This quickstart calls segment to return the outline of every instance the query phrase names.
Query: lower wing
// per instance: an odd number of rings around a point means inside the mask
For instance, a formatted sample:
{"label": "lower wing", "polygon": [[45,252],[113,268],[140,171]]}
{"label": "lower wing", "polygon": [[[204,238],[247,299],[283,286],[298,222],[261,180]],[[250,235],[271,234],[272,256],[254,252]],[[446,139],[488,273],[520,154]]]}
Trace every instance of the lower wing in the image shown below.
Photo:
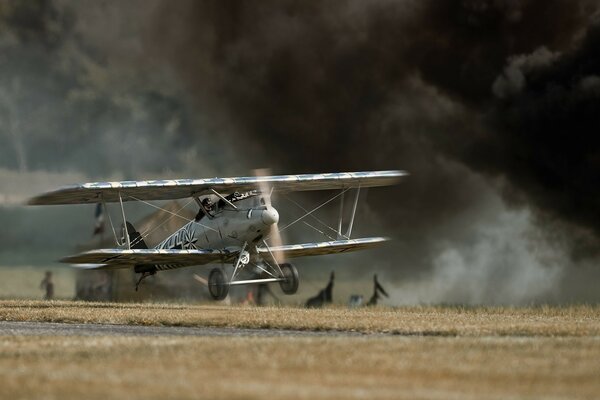
{"label": "lower wing", "polygon": [[84,252],[76,255],[66,257],[60,260],[61,262],[73,264],[74,267],[85,269],[111,269],[130,268],[136,265],[153,265],[169,267],[171,268],[214,263],[221,263],[232,262],[238,254],[238,251],[203,249],[198,250],[152,249],[101,249]]}
{"label": "lower wing", "polygon": [[340,240],[325,242],[308,243],[292,245],[286,245],[268,248],[263,247],[258,248],[258,251],[263,257],[270,252],[282,254],[286,258],[291,258],[307,256],[312,256],[332,254],[354,251],[372,248],[380,245],[389,240],[388,238],[380,237],[373,237],[369,238],[363,238],[344,240]]}
{"label": "lower wing", "polygon": [[[203,249],[195,250],[157,249],[98,249],[63,258],[61,262],[69,263],[76,267],[84,269],[111,269],[130,268],[136,265],[156,265],[159,269],[168,269],[196,265],[234,262],[240,251]],[[287,258],[333,254],[368,249],[380,245],[389,239],[381,237],[355,239],[288,245],[267,248],[262,246],[258,248],[258,254],[262,257],[269,257],[269,252],[282,254]]]}

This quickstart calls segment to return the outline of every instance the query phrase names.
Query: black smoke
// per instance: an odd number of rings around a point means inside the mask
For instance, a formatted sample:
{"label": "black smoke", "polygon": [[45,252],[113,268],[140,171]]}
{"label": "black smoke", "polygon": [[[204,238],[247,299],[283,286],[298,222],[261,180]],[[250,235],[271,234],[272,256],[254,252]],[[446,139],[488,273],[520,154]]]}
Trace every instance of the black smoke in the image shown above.
{"label": "black smoke", "polygon": [[590,25],[579,43],[562,53],[553,53],[545,49],[526,55],[516,57],[509,61],[504,73],[496,80],[493,106],[486,116],[489,133],[469,154],[468,162],[476,169],[507,176],[512,184],[525,193],[534,204],[574,223],[594,230],[596,234],[600,234],[600,188],[596,183],[600,174],[600,61],[600,23]]}
{"label": "black smoke", "polygon": [[[175,8],[169,3],[160,10],[150,47],[172,63],[199,99],[227,112],[245,149],[268,156],[284,170],[325,170],[410,167],[414,146],[431,146],[432,157],[445,157],[462,163],[473,170],[504,178],[535,207],[600,233],[598,213],[598,118],[598,41],[593,16],[599,4],[587,1],[468,1],[450,0],[415,2],[401,1],[313,3],[290,1],[254,4],[230,1],[181,3]],[[520,59],[547,53],[553,61],[519,64]],[[429,104],[436,92],[448,99],[449,106]],[[521,81],[515,89],[506,74],[518,69]],[[414,179],[419,180],[420,170],[414,169]]]}
{"label": "black smoke", "polygon": [[[596,257],[600,221],[598,217],[598,152],[597,75],[596,17],[600,6],[597,1],[535,0],[444,0],[313,3],[295,1],[248,3],[230,1],[165,4],[159,7],[145,41],[148,54],[171,65],[193,94],[198,108],[214,113],[250,165],[262,166],[267,160],[279,173],[404,167],[413,174],[401,187],[369,193],[370,221],[399,240],[389,261],[388,274],[409,279],[432,272],[446,279],[444,269],[435,265],[451,265],[457,292],[478,292],[471,300],[500,301],[528,298],[524,294],[553,288],[561,267]],[[530,210],[542,233],[529,233],[520,214],[507,215],[494,196],[498,190],[515,210]],[[486,230],[486,224],[503,228]],[[519,248],[522,239],[530,244]]]}

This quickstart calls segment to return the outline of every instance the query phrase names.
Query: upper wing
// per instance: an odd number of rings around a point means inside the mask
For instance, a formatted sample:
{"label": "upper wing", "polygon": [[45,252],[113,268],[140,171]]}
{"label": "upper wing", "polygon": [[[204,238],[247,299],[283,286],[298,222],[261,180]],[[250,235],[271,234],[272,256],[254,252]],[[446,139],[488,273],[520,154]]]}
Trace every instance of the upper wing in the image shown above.
{"label": "upper wing", "polygon": [[142,264],[153,265],[166,269],[180,267],[213,263],[220,263],[231,262],[237,255],[239,251],[217,250],[206,249],[196,250],[152,249],[100,249],[98,250],[93,250],[66,257],[60,260],[61,262],[75,264],[76,267],[87,269],[110,269],[127,268]]}
{"label": "upper wing", "polygon": [[258,189],[261,183],[265,183],[276,191],[297,191],[339,189],[361,187],[387,186],[397,183],[402,177],[408,174],[404,171],[393,170],[383,171],[293,175],[197,179],[161,180],[141,181],[101,182],[79,184],[66,187],[31,198],[27,204],[34,205],[77,204],[83,203],[114,202],[119,201],[119,195],[123,201],[140,200],[165,200],[199,196],[211,193],[211,189],[221,192],[230,193],[237,191],[241,192]]}
{"label": "upper wing", "polygon": [[[271,247],[270,251],[274,253],[279,252],[286,258],[290,258],[307,256],[326,255],[359,250],[371,248],[382,244],[390,239],[382,237],[374,237],[370,238],[364,238],[345,240],[339,240],[327,242],[308,243],[292,245],[286,245],[275,247]],[[259,252],[263,257],[270,252],[268,248],[258,248]]]}

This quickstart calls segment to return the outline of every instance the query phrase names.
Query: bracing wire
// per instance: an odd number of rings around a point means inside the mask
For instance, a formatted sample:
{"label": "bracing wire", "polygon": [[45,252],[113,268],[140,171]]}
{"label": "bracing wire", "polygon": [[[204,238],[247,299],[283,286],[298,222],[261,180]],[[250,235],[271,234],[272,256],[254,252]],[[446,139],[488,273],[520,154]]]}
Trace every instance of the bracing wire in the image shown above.
{"label": "bracing wire", "polygon": [[[186,222],[190,222],[194,220],[193,219],[189,219],[185,217],[171,211],[155,205],[146,201],[137,198],[133,196],[128,196],[135,200],[139,201],[152,207],[163,211],[167,213],[172,214],[173,217],[178,217],[186,221]],[[207,229],[211,230],[215,232],[219,232],[217,230],[213,228],[203,224],[197,222],[198,224]],[[190,204],[192,200],[190,200],[185,206],[181,208],[178,212],[185,207]]]}
{"label": "bracing wire", "polygon": [[166,219],[155,227],[151,229],[147,229],[145,232],[141,233],[139,238],[135,240],[131,245],[136,244],[145,238],[146,238],[152,233],[158,229],[169,221],[176,216],[180,217],[186,220],[191,221],[184,217],[178,214],[180,212],[188,206],[193,200],[189,200],[188,202],[173,213],[163,208],[156,206],[156,208],[168,213],[172,214]]}
{"label": "bracing wire", "polygon": [[303,223],[317,232],[321,234],[329,239],[333,241],[336,240],[336,239],[332,237],[305,221],[303,221]]}
{"label": "bracing wire", "polygon": [[292,222],[288,224],[279,230],[279,232],[281,232],[288,228],[292,226],[301,220],[310,215],[316,211],[337,198],[350,189],[351,188],[346,188],[346,189],[335,195],[329,199],[318,206],[314,208],[310,211],[306,213]]}
{"label": "bracing wire", "polygon": [[[333,228],[314,215],[310,214],[311,218],[312,218],[318,222],[323,226],[335,233],[338,234],[338,231]],[[283,197],[287,200],[301,209],[306,213],[309,211],[297,202],[292,199],[288,196],[284,194]],[[332,237],[320,231],[314,227],[305,222],[304,223],[326,236],[330,238]],[[347,235],[342,234],[341,236],[346,239],[348,239]]]}

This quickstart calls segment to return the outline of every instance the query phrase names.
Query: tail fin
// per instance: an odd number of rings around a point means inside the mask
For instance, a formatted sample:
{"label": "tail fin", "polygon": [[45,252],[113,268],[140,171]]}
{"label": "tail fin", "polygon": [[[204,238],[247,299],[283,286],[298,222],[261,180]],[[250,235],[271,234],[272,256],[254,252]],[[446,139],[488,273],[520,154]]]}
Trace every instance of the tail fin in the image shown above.
{"label": "tail fin", "polygon": [[129,237],[131,248],[132,249],[147,249],[148,247],[139,232],[137,232],[131,223],[127,221],[126,223],[127,231]]}

